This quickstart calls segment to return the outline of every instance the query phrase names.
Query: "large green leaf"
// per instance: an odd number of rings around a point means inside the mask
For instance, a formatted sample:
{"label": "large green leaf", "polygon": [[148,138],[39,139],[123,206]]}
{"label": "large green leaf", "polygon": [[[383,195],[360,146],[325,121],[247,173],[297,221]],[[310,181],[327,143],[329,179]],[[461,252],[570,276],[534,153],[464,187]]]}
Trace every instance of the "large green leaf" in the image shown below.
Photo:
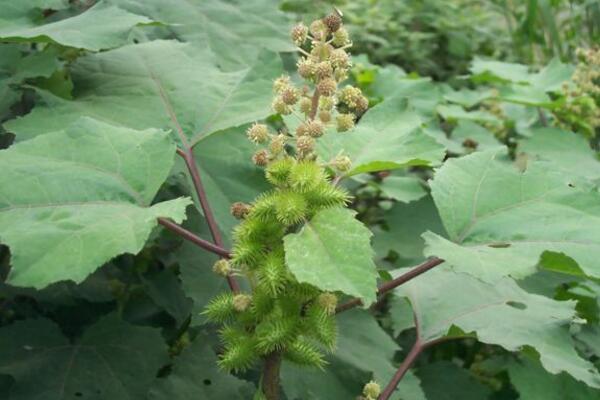
{"label": "large green leaf", "polygon": [[18,85],[21,84],[24,79],[38,77],[49,77],[59,68],[59,63],[56,58],[58,52],[53,48],[48,48],[43,51],[27,54],[27,49],[20,45],[14,44],[4,44],[0,46],[0,120],[4,120],[10,114],[10,107],[20,99],[21,95],[18,89]]}
{"label": "large green leaf", "polygon": [[555,168],[559,168],[570,174],[587,178],[591,180],[598,180],[600,177],[600,163],[597,152],[591,149],[587,140],[583,137],[574,133],[556,128],[539,128],[531,130],[532,136],[521,141],[519,145],[519,150],[534,158],[538,158],[553,163]]}
{"label": "large green leaf", "polygon": [[[366,311],[359,310],[342,314],[338,318],[339,335],[338,340],[338,348],[334,354],[328,357],[329,366],[323,371],[301,368],[285,363],[282,370],[282,382],[286,395],[292,400],[324,400],[354,398],[360,394],[365,383],[374,378],[383,387],[391,378],[395,372],[395,368],[392,363],[395,353],[401,349],[394,341],[378,324],[374,317]],[[408,372],[391,399],[396,400],[404,399],[417,400],[426,400],[415,374]]]}
{"label": "large green leaf", "polygon": [[185,218],[185,208],[190,199],[181,198],[149,206],[158,189],[166,178],[173,163],[175,146],[168,133],[155,130],[138,131],[113,126],[86,118],[75,123],[65,131],[43,135],[0,152],[0,168],[3,172],[0,178],[0,239],[12,249],[12,268],[8,281],[13,284],[40,288],[59,280],[69,279],[79,282],[101,265],[120,253],[136,253],[140,251],[156,222],[156,217],[168,217],[180,222]]}
{"label": "large green leaf", "polygon": [[409,203],[420,199],[427,194],[420,180],[414,176],[387,176],[379,186],[380,189],[385,196],[403,203]]}
{"label": "large green leaf", "polygon": [[497,79],[501,81],[518,82],[527,82],[530,78],[529,67],[525,65],[521,64],[489,60],[484,60],[480,58],[476,58],[473,62],[470,69],[472,74],[477,75],[482,75]]}
{"label": "large green leaf", "polygon": [[19,1],[5,0],[0,0],[0,6],[2,10],[2,14],[0,17],[0,31],[12,29],[21,29],[31,27],[36,27],[43,18],[43,10],[59,10],[67,7],[67,0],[23,0]]}
{"label": "large green leaf", "polygon": [[187,400],[191,399],[240,400],[250,399],[255,390],[254,385],[226,373],[217,367],[217,358],[211,347],[211,343],[205,335],[199,335],[189,347],[185,349],[183,353],[175,359],[173,369],[167,377],[157,379],[148,392],[148,400]]}
{"label": "large green leaf", "polygon": [[[590,386],[600,388],[600,374],[592,364],[580,357],[574,348],[567,326],[576,317],[575,304],[571,301],[555,301],[542,296],[529,294],[518,287],[512,279],[504,278],[493,284],[485,283],[469,275],[448,270],[443,265],[407,283],[395,291],[398,295],[407,297],[411,303],[419,329],[419,339],[423,344],[432,342],[447,336],[461,337],[474,333],[480,342],[499,345],[510,351],[519,351],[526,347],[530,347],[536,350],[545,369],[554,374],[565,372]],[[456,328],[460,329],[464,334],[459,334]]]}
{"label": "large green leaf", "polygon": [[209,54],[190,45],[173,41],[154,41],[149,43],[125,46],[118,49],[81,58],[70,68],[76,89],[74,100],[70,101],[54,96],[47,92],[38,91],[46,105],[36,107],[30,114],[6,124],[7,129],[15,133],[18,140],[28,139],[45,131],[62,129],[80,116],[91,116],[110,123],[136,129],[158,128],[169,129],[181,133],[182,140],[194,144],[213,132],[245,124],[269,115],[272,92],[272,79],[281,72],[281,62],[278,56],[271,53],[261,53],[254,66],[233,72],[222,72]]}
{"label": "large green leaf", "polygon": [[409,108],[406,98],[399,96],[395,96],[374,107],[368,111],[353,131],[342,133],[329,133],[319,140],[319,151],[322,157],[327,160],[332,158],[341,152],[345,153],[352,159],[353,167],[348,175],[420,165],[427,166],[440,164],[444,156],[444,149],[432,138],[424,134],[420,128],[423,121],[417,112]]}
{"label": "large green leaf", "polygon": [[528,65],[495,61],[488,61],[476,58],[473,62],[471,68],[471,72],[476,75],[476,79],[492,80],[497,80],[503,82],[510,82],[535,88],[548,92],[560,91],[562,83],[570,79],[574,71],[574,66],[560,62],[557,58],[554,59],[537,73],[530,73]]}
{"label": "large green leaf", "polygon": [[110,3],[116,4],[125,9],[167,24],[175,36],[183,41],[190,42],[208,48],[219,60],[220,65],[230,68],[253,62],[260,48],[264,47],[272,51],[290,51],[294,49],[289,39],[290,21],[285,14],[278,10],[278,3],[273,0],[255,0],[251,1],[237,0],[170,0],[167,6],[163,0],[109,0]]}
{"label": "large green leaf", "polygon": [[63,336],[58,326],[48,319],[31,319],[17,322],[0,330],[0,373],[10,375],[16,380],[10,391],[9,400],[53,399],[60,400],[81,398],[97,399],[130,400],[143,398],[159,368],[167,359],[167,351],[159,330],[132,326],[122,321],[114,315],[103,318],[85,331],[81,338],[72,343]]}
{"label": "large green leaf", "polygon": [[552,375],[548,373],[535,362],[527,358],[523,358],[518,362],[514,361],[509,364],[508,372],[510,377],[511,383],[518,391],[521,399],[568,400],[594,400],[600,398],[600,391],[589,388],[576,381],[567,374]]}
{"label": "large green leaf", "polygon": [[427,244],[426,254],[443,258],[456,269],[473,275],[490,282],[507,275],[523,277],[535,272],[535,267],[541,254],[545,251],[563,253],[575,260],[583,272],[591,276],[600,277],[600,272],[595,255],[600,251],[600,237],[598,229],[600,218],[600,194],[546,162],[534,161],[529,163],[523,173],[510,163],[501,161],[501,153],[487,151],[448,161],[437,172],[431,186],[434,199],[449,237],[450,241],[431,233],[424,234]]}
{"label": "large green leaf", "polygon": [[472,376],[467,369],[461,368],[454,363],[449,361],[438,361],[419,368],[417,373],[422,382],[423,389],[427,396],[427,400],[481,400],[490,398],[491,390]]}
{"label": "large green leaf", "polygon": [[338,291],[361,298],[367,306],[376,299],[376,273],[370,241],[371,233],[363,224],[354,218],[355,212],[348,209],[338,207],[326,209],[318,213],[297,233],[288,234],[284,239],[286,262],[291,271],[299,281],[309,283],[323,290]]}
{"label": "large green leaf", "polygon": [[[15,20],[11,18],[12,5],[3,3],[21,3],[10,1],[1,1],[0,7],[9,9],[8,19],[0,18],[0,40],[10,42],[26,42],[57,43],[64,46],[79,48],[95,51],[117,47],[126,43],[132,28],[140,24],[148,24],[154,22],[148,18],[127,12],[117,7],[100,3],[83,13],[73,17],[39,26],[35,26],[25,19]],[[14,13],[23,11],[13,9]],[[19,9],[23,6],[19,5]]]}
{"label": "large green leaf", "polygon": [[385,229],[374,229],[374,236],[373,245],[379,257],[386,257],[391,250],[400,258],[395,262],[400,266],[408,266],[422,261],[425,243],[420,235],[429,230],[444,236],[444,229],[439,215],[430,196],[409,204],[396,203],[381,215],[385,223]]}

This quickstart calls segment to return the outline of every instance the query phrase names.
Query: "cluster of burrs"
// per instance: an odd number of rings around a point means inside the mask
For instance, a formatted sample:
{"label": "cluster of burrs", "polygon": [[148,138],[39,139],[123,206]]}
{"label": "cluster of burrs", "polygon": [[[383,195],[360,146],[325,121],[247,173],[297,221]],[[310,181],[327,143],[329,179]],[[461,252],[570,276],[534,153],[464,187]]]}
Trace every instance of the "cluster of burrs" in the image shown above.
{"label": "cluster of burrs", "polygon": [[245,278],[246,286],[240,293],[223,293],[211,301],[203,313],[208,319],[222,325],[220,335],[223,346],[219,363],[224,369],[240,371],[251,367],[255,362],[277,356],[302,365],[324,367],[324,353],[334,349],[337,335],[335,316],[337,295],[298,281],[287,266],[284,239],[286,235],[297,231],[318,212],[331,207],[345,207],[349,197],[346,191],[334,184],[333,177],[350,169],[350,159],[342,154],[323,164],[318,161],[315,148],[315,139],[323,135],[334,123],[339,133],[353,128],[356,119],[368,109],[368,101],[358,89],[348,86],[339,89],[338,84],[346,78],[350,61],[345,49],[351,44],[338,14],[311,23],[310,28],[300,24],[294,27],[291,36],[303,56],[298,63],[298,74],[307,81],[300,90],[287,75],[274,81],[274,110],[283,116],[288,126],[295,124],[295,139],[287,132],[271,133],[268,125],[256,123],[248,129],[247,135],[252,142],[267,146],[253,155],[253,163],[265,168],[265,175],[272,188],[255,199],[252,204],[234,203],[231,209],[232,214],[241,221],[234,231],[234,243],[231,260],[219,260],[214,266],[214,271],[223,276],[237,275]]}

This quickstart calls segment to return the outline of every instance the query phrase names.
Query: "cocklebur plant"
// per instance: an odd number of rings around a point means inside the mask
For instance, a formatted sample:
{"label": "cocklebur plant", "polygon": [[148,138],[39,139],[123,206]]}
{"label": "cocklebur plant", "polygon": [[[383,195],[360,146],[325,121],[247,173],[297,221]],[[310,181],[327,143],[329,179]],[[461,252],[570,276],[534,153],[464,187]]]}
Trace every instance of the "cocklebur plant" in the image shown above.
{"label": "cocklebur plant", "polygon": [[[269,363],[280,363],[282,358],[301,365],[322,368],[326,365],[324,354],[335,349],[337,333],[335,315],[338,299],[335,293],[323,291],[309,284],[298,282],[286,264],[283,238],[286,234],[298,231],[300,226],[324,209],[345,206],[349,199],[348,193],[336,185],[335,177],[351,169],[351,160],[341,153],[332,160],[321,161],[316,152],[316,140],[326,134],[343,134],[354,126],[356,119],[368,109],[368,101],[358,88],[350,86],[340,87],[351,65],[350,57],[346,51],[351,45],[339,14],[333,13],[327,17],[312,22],[309,27],[299,23],[292,29],[291,37],[301,55],[297,65],[298,73],[304,80],[304,86],[296,85],[289,76],[283,75],[274,81],[272,110],[279,115],[298,117],[299,123],[293,134],[275,133],[265,124],[255,123],[247,131],[248,140],[260,147],[252,158],[252,163],[264,168],[265,176],[272,188],[255,199],[252,204],[234,203],[230,212],[241,221],[234,231],[234,243],[231,260],[216,261],[213,271],[224,276],[233,274],[244,277],[248,285],[248,290],[220,294],[209,303],[203,314],[212,322],[221,324],[220,334],[223,350],[218,364],[227,371],[244,371],[265,359],[265,370],[259,395],[274,398],[273,382],[267,382]],[[366,398],[375,398],[371,389],[365,391]]]}

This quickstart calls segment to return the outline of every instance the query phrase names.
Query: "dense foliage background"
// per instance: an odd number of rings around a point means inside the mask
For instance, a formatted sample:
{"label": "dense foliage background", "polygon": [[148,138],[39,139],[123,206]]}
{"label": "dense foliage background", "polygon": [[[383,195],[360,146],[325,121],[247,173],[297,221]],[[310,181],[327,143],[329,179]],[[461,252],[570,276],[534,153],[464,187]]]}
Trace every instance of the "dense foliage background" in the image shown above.
{"label": "dense foliage background", "polygon": [[[294,21],[313,19],[339,7],[354,41],[352,81],[367,94],[372,108],[358,124],[357,135],[326,141],[322,154],[346,147],[356,170],[342,183],[351,191],[358,218],[372,229],[376,263],[383,281],[434,255],[447,262],[394,291],[370,310],[355,309],[339,315],[338,349],[324,372],[283,364],[282,385],[286,399],[354,399],[371,378],[385,385],[416,339],[437,343],[427,348],[399,387],[396,399],[600,399],[600,265],[600,210],[598,140],[600,125],[600,2],[592,0],[423,0],[286,1],[262,0],[81,0],[0,0],[0,149],[0,203],[0,288],[0,399],[249,399],[260,377],[255,373],[229,375],[218,370],[216,329],[199,314],[210,298],[227,288],[225,280],[211,272],[215,256],[154,225],[158,215],[180,221],[193,190],[182,160],[174,158],[176,140],[193,144],[209,198],[228,247],[236,221],[228,212],[233,201],[250,201],[266,188],[262,171],[249,162],[255,148],[243,138],[249,123],[265,117],[274,128],[284,126],[282,118],[270,116],[271,84],[283,71],[294,71],[295,57],[288,35]],[[23,213],[49,197],[87,203],[99,193],[111,193],[114,209],[99,208],[74,220],[60,213]],[[195,197],[183,225],[205,239],[210,237]],[[90,160],[116,168],[115,178],[100,188],[91,184],[97,172],[81,165]]]}

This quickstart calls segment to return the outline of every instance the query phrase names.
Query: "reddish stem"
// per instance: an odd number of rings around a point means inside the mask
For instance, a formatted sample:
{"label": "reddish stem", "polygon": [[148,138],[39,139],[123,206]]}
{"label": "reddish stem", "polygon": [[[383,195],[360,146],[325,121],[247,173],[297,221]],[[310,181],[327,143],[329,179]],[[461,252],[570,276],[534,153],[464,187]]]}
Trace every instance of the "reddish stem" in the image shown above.
{"label": "reddish stem", "polygon": [[[224,248],[223,241],[213,213],[208,201],[205,189],[204,189],[197,164],[194,157],[192,148],[188,147],[184,149],[177,149],[177,153],[182,157],[188,169],[198,198],[214,242],[217,247]],[[240,291],[239,285],[235,278],[230,273],[227,277],[228,284],[231,290],[235,293]]]}
{"label": "reddish stem", "polygon": [[396,389],[399,383],[423,350],[428,346],[423,343],[417,338],[411,350],[398,369],[388,384],[380,395],[378,400],[388,400]]}
{"label": "reddish stem", "polygon": [[[433,258],[429,259],[402,275],[390,281],[384,283],[378,287],[377,296],[381,296],[386,293],[429,270],[439,265],[445,261],[434,256]],[[362,302],[358,297],[347,302],[343,303],[336,308],[336,313],[339,313],[363,304]]]}
{"label": "reddish stem", "polygon": [[192,149],[190,148],[177,153],[183,158],[190,173],[197,196],[203,211],[204,216],[207,221],[213,240],[215,244],[222,247],[223,243],[221,235],[213,213],[210,207],[205,190],[202,183],[197,164],[195,161]]}
{"label": "reddish stem", "polygon": [[230,258],[231,255],[229,251],[206,240],[201,238],[188,230],[173,222],[167,219],[160,217],[162,218],[158,218],[158,222],[165,227],[176,234],[206,250],[213,253],[225,258]]}
{"label": "reddish stem", "polygon": [[312,97],[311,110],[309,114],[309,119],[314,120],[316,116],[318,109],[320,95],[316,87]]}

